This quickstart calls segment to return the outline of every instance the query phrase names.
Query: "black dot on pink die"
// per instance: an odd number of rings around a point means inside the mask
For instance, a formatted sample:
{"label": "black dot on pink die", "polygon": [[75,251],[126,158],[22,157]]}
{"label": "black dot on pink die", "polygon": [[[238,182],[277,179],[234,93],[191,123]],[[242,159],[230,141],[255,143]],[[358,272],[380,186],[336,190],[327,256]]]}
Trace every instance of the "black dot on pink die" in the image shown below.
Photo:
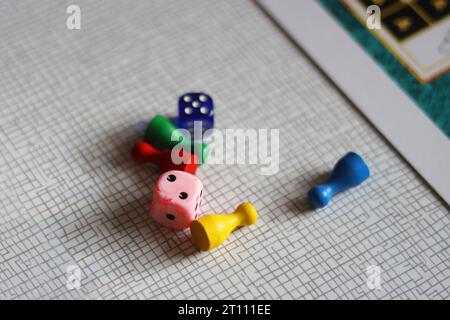
{"label": "black dot on pink die", "polygon": [[171,174],[167,176],[167,180],[171,182],[174,182],[176,180],[176,176],[172,174]]}
{"label": "black dot on pink die", "polygon": [[188,195],[186,192],[182,192],[179,194],[179,198],[184,200],[185,199],[189,196]]}

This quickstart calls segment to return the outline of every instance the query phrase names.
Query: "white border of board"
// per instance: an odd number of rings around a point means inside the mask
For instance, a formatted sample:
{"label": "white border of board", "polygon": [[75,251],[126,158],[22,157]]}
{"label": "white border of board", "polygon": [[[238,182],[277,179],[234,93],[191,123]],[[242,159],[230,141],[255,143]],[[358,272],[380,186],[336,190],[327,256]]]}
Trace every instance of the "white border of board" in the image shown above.
{"label": "white border of board", "polygon": [[450,205],[450,140],[420,109],[377,64],[326,11],[320,4],[313,0],[258,0],[267,11],[290,35],[323,70],[330,78],[367,117],[377,128],[428,182],[446,202]]}

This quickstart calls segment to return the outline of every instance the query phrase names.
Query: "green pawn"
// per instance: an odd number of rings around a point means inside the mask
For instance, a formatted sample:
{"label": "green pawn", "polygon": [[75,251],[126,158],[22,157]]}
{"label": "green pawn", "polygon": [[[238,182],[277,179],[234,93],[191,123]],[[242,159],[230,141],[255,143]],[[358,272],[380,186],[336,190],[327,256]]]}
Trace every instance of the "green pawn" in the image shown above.
{"label": "green pawn", "polygon": [[147,127],[144,137],[144,140],[148,142],[157,149],[162,150],[170,150],[179,143],[182,142],[185,144],[187,149],[191,150],[191,153],[195,153],[200,159],[199,153],[201,152],[201,163],[203,163],[206,158],[207,152],[207,146],[204,144],[192,144],[190,140],[167,118],[161,115],[156,115],[150,122]]}

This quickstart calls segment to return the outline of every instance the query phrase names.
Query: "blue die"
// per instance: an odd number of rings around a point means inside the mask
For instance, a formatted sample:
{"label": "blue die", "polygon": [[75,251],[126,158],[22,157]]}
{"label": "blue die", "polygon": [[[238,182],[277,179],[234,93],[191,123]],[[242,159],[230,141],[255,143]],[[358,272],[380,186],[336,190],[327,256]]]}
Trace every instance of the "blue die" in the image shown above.
{"label": "blue die", "polygon": [[186,93],[179,98],[179,112],[177,121],[177,125],[179,128],[183,128],[193,132],[194,126],[194,121],[199,121],[202,125],[202,131],[213,128],[214,124],[214,104],[212,98],[208,95],[204,93],[196,93],[192,92],[190,93]]}

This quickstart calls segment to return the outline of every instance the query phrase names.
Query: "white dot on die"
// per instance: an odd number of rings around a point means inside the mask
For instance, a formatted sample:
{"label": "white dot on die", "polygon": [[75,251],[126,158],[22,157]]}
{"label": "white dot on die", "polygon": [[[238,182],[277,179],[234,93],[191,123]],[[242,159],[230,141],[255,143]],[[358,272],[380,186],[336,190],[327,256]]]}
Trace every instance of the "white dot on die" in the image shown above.
{"label": "white dot on die", "polygon": [[186,107],[184,110],[185,114],[189,115],[193,113],[193,109],[190,107]]}
{"label": "white dot on die", "polygon": [[192,101],[192,97],[188,95],[187,95],[183,97],[183,99],[185,102],[189,102]]}
{"label": "white dot on die", "polygon": [[203,95],[200,95],[199,98],[200,101],[203,102],[207,101],[208,100],[207,96]]}
{"label": "white dot on die", "polygon": [[200,112],[203,114],[207,114],[209,110],[208,109],[207,107],[203,106],[200,108]]}
{"label": "white dot on die", "polygon": [[193,107],[196,108],[200,106],[200,103],[198,101],[194,101],[192,104]]}

